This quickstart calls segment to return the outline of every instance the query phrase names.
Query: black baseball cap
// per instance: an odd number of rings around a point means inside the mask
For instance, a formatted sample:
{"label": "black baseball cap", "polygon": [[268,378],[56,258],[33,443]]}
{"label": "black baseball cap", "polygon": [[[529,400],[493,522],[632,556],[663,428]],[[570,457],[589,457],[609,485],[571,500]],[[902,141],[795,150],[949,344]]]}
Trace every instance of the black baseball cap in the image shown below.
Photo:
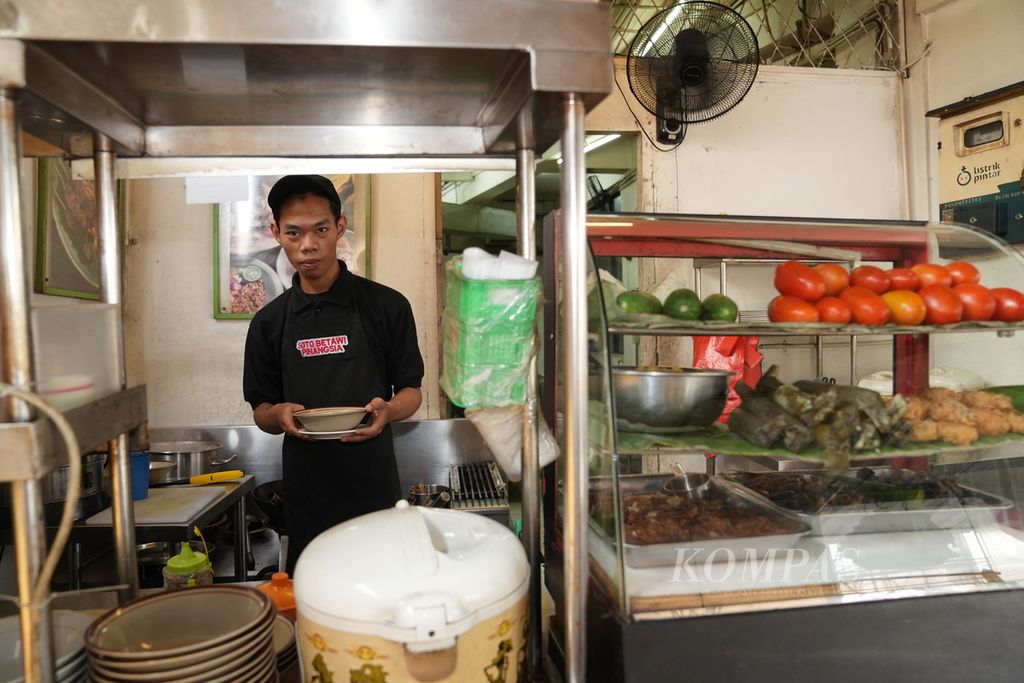
{"label": "black baseball cap", "polygon": [[287,175],[278,180],[271,189],[268,195],[267,202],[272,211],[275,222],[279,221],[280,208],[284,201],[292,197],[310,194],[323,197],[328,200],[336,221],[341,215],[341,204],[339,195],[332,182],[326,177],[319,175]]}

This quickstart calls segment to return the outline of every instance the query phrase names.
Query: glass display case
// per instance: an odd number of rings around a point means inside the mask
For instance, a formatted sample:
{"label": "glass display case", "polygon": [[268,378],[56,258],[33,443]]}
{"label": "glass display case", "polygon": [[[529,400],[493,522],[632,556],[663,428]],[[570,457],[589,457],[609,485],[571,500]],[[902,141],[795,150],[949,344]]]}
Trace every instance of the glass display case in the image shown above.
{"label": "glass display case", "polygon": [[[929,610],[951,608],[944,598],[973,599],[972,610],[992,615],[1021,601],[1024,590],[1024,450],[1024,386],[1024,367],[1015,294],[999,292],[994,314],[987,290],[1024,288],[1024,256],[991,234],[960,225],[897,222],[606,214],[589,216],[590,464],[588,551],[592,578],[589,671],[606,671],[607,680],[657,680],[658,661],[669,665],[698,643],[672,648],[674,638],[714,638],[721,617],[775,619],[776,639],[807,628],[809,614],[824,615],[827,623],[870,624],[886,609],[887,618],[924,619]],[[888,323],[862,315],[849,322],[779,321],[786,315],[767,315],[768,302],[778,294],[772,278],[777,265],[789,260],[909,269],[922,263],[943,267],[910,270],[928,283],[935,277],[978,286],[955,290],[960,316],[944,312],[931,289],[884,298],[885,307],[915,304],[923,311],[890,310]],[[804,374],[809,364],[796,362],[738,377],[738,396],[726,410],[724,371],[682,372],[693,357],[683,343],[658,347],[666,338],[769,339],[794,337],[891,340],[891,363],[882,369],[863,363],[847,387]],[[736,319],[704,320],[676,307],[675,318],[640,306],[619,306],[621,290],[597,265],[612,259],[638,259],[640,271],[677,272],[668,282],[690,288],[711,259],[770,263],[772,267],[733,292],[745,314]],[[555,425],[560,404],[556,286],[560,218],[556,212],[545,223],[546,330],[544,404],[545,416]],[[557,464],[547,471],[547,581],[558,603],[561,499]],[[972,371],[985,387],[929,388],[929,374],[937,362]],[[880,392],[855,385],[874,369],[891,371],[891,389]],[[622,367],[626,355],[615,352],[617,337],[641,346],[641,366]],[[867,271],[858,272],[854,284],[874,286]],[[767,657],[752,646],[748,664]],[[909,645],[896,658],[921,655]],[[856,306],[856,300],[836,290],[836,298]],[[691,655],[710,658],[714,647]],[[654,299],[664,301],[664,284]],[[960,647],[977,647],[966,637]]]}

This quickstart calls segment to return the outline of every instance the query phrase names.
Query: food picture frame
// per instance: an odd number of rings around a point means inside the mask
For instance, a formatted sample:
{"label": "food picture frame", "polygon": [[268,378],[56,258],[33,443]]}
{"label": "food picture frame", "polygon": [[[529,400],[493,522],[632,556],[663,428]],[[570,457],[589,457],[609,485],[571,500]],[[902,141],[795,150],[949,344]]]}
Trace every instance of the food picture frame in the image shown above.
{"label": "food picture frame", "polygon": [[[294,271],[271,231],[272,215],[266,200],[269,190],[281,175],[248,176],[249,200],[215,204],[213,208],[214,239],[213,314],[215,319],[249,319],[260,309],[291,286],[291,276]],[[347,219],[347,230],[338,246],[338,255],[353,273],[369,277],[371,240],[370,211],[370,176],[350,174],[325,174],[339,192],[343,214]]]}
{"label": "food picture frame", "polygon": [[[101,291],[100,268],[100,249],[96,210],[95,182],[91,180],[74,179],[69,161],[59,158],[39,158],[37,175],[36,248],[34,268],[34,291],[43,294],[91,300],[99,300]],[[123,193],[123,183],[119,182],[117,187],[119,203]]]}

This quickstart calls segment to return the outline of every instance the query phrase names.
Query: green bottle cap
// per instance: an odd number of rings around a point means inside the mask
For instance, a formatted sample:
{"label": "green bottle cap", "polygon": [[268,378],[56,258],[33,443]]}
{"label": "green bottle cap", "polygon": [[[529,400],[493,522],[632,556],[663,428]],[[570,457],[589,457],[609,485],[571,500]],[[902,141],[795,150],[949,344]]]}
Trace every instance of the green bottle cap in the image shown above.
{"label": "green bottle cap", "polygon": [[211,564],[205,554],[193,551],[190,545],[186,543],[182,547],[180,553],[170,558],[167,563],[166,569],[169,574],[178,575],[186,575],[198,572]]}

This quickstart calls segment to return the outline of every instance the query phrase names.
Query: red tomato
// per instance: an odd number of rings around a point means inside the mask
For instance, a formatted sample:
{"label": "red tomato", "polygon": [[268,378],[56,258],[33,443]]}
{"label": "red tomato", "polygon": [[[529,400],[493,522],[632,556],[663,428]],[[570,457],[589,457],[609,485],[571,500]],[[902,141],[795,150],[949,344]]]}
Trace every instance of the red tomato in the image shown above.
{"label": "red tomato", "polygon": [[966,283],[975,284],[980,282],[980,274],[977,268],[969,262],[959,261],[949,263],[945,266],[946,270],[951,274],[953,286]]}
{"label": "red tomato", "polygon": [[821,275],[813,269],[806,265],[797,261],[787,261],[777,267],[774,280],[775,287],[781,294],[796,297],[811,302],[815,301],[825,295],[826,289],[825,282]]}
{"label": "red tomato", "polygon": [[849,285],[850,278],[845,268],[837,264],[830,263],[816,265],[813,269],[823,278],[826,287],[825,296],[835,296]]}
{"label": "red tomato", "polygon": [[813,304],[819,314],[821,322],[844,324],[849,323],[851,319],[851,311],[849,306],[845,302],[838,298],[830,296],[826,296]]}
{"label": "red tomato", "polygon": [[963,305],[955,293],[948,287],[940,285],[931,284],[922,287],[919,291],[920,296],[925,302],[927,309],[927,314],[924,321],[929,324],[946,324],[959,322],[963,314]]}
{"label": "red tomato", "polygon": [[920,282],[916,274],[910,268],[895,268],[888,271],[890,282],[890,288],[893,290],[904,290],[915,291],[920,287]]}
{"label": "red tomato", "polygon": [[970,283],[964,283],[954,287],[953,292],[960,300],[963,306],[963,320],[990,320],[995,313],[997,304],[996,299],[988,289],[978,284]]}
{"label": "red tomato", "polygon": [[1024,319],[1024,296],[1019,291],[1008,288],[996,288],[989,291],[996,298],[996,310],[993,317],[997,320],[1007,322],[1018,322]]}
{"label": "red tomato", "polygon": [[940,285],[946,287],[952,287],[952,276],[948,270],[942,266],[933,264],[925,264],[912,265],[911,271],[918,277],[921,287],[929,285]]}
{"label": "red tomato", "polygon": [[888,290],[890,286],[889,276],[886,272],[877,267],[865,265],[855,268],[850,275],[850,285],[867,289],[877,294],[881,294]]}
{"label": "red tomato", "polygon": [[863,287],[849,287],[840,293],[840,298],[849,305],[853,321],[859,324],[870,325],[883,325],[889,320],[890,312],[888,305],[879,295]]}
{"label": "red tomato", "polygon": [[927,311],[925,302],[917,293],[907,290],[891,290],[881,296],[889,308],[891,313],[890,322],[899,325],[918,325],[924,321]]}
{"label": "red tomato", "polygon": [[768,308],[769,319],[774,322],[819,322],[819,314],[814,305],[800,298],[782,294],[771,301]]}

